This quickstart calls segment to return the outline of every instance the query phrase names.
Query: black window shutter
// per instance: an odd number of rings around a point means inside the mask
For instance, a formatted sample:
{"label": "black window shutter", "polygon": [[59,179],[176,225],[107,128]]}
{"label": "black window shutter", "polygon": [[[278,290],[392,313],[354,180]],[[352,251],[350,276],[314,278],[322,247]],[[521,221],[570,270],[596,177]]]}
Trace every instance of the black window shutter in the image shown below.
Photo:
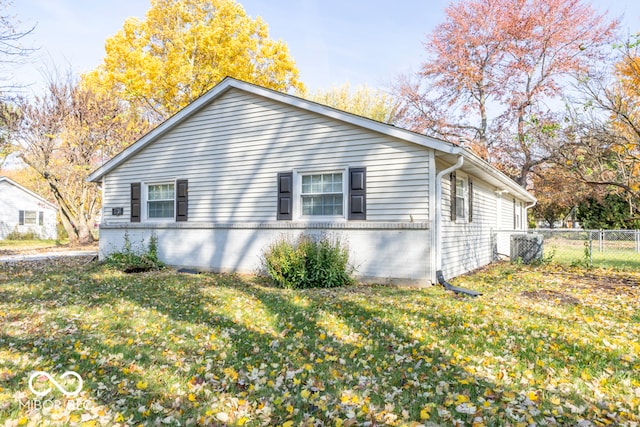
{"label": "black window shutter", "polygon": [[450,204],[450,213],[451,221],[456,221],[457,217],[456,216],[456,199],[457,193],[456,195],[457,188],[456,173],[452,172],[450,175],[450,193],[451,197]]}
{"label": "black window shutter", "polygon": [[39,211],[38,214],[38,222],[39,226],[43,226],[44,222],[44,213],[43,211]]}
{"label": "black window shutter", "polygon": [[19,225],[24,225],[24,216],[25,218],[24,210],[20,210],[19,213]]}
{"label": "black window shutter", "polygon": [[278,173],[277,177],[278,181],[277,213],[277,220],[292,220],[293,186],[293,172],[284,172],[282,173]]}
{"label": "black window shutter", "polygon": [[473,208],[474,196],[473,187],[473,183],[469,178],[468,187],[468,210],[469,208],[468,215],[468,222],[473,222]]}
{"label": "black window shutter", "polygon": [[348,220],[366,220],[366,167],[354,167],[349,169],[349,208]]}
{"label": "black window shutter", "polygon": [[181,221],[183,222],[188,220],[188,179],[176,180],[176,221]]}
{"label": "black window shutter", "polygon": [[141,183],[131,183],[131,211],[130,222],[141,222]]}

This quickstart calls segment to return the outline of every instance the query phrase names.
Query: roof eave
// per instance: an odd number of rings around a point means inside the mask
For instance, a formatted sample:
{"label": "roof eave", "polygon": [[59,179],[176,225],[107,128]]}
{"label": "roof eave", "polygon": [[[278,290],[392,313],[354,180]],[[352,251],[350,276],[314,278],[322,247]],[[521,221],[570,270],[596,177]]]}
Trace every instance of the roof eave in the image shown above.
{"label": "roof eave", "polygon": [[391,125],[352,114],[298,97],[262,87],[246,82],[227,77],[216,86],[168,119],[90,174],[87,180],[91,182],[100,182],[105,175],[117,167],[128,158],[141,150],[156,139],[172,129],[228,90],[234,88],[259,96],[309,111],[379,133],[406,141],[450,155],[462,155],[472,164],[502,183],[505,188],[514,194],[532,202],[536,200],[532,195],[504,174],[490,165],[466,148]]}
{"label": "roof eave", "polygon": [[515,195],[517,195],[523,199],[533,203],[537,201],[535,197],[512,179],[502,172],[483,160],[471,151],[463,147],[459,147],[461,151],[471,164],[481,169],[486,173],[494,177],[502,183],[504,184],[504,189]]}
{"label": "roof eave", "polygon": [[100,182],[104,176],[118,166],[126,159],[140,151],[150,143],[182,122],[205,106],[210,102],[231,88],[236,88],[247,92],[319,114],[331,118],[345,122],[383,134],[448,153],[453,153],[456,147],[448,142],[442,141],[423,135],[370,119],[345,112],[294,96],[258,86],[228,77],[220,83],[138,140],[98,168],[88,176],[87,180],[91,182]]}
{"label": "roof eave", "polygon": [[50,202],[41,196],[26,188],[14,181],[7,177],[2,176],[4,177],[0,177],[0,182],[5,181],[23,191],[47,205],[53,209],[57,210],[58,206]]}
{"label": "roof eave", "polygon": [[232,85],[233,79],[227,78],[216,86],[162,123],[106,162],[87,177],[87,181],[92,182],[100,182],[105,175],[120,165],[123,161],[137,153],[159,137],[172,129],[193,114],[198,111],[206,105],[213,99],[229,89]]}

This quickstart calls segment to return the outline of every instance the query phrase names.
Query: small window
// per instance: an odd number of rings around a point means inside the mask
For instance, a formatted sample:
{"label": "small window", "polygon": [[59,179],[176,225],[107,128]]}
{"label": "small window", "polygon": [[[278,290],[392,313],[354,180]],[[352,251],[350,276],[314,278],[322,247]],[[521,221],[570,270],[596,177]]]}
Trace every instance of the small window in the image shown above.
{"label": "small window", "polygon": [[343,216],[343,173],[327,173],[325,174],[310,174],[301,176],[301,208],[302,216]]}
{"label": "small window", "polygon": [[514,225],[514,229],[519,229],[522,227],[521,214],[521,207],[522,207],[520,202],[516,202],[515,198],[513,201],[513,207]]}
{"label": "small window", "polygon": [[467,200],[468,193],[467,190],[467,183],[466,179],[462,178],[457,178],[456,181],[456,217],[458,220],[466,218]]}
{"label": "small window", "polygon": [[38,212],[36,211],[24,211],[24,225],[37,225]]}
{"label": "small window", "polygon": [[163,184],[151,184],[147,186],[147,217],[151,219],[162,219],[169,218],[173,219],[175,215],[175,183],[165,183]]}

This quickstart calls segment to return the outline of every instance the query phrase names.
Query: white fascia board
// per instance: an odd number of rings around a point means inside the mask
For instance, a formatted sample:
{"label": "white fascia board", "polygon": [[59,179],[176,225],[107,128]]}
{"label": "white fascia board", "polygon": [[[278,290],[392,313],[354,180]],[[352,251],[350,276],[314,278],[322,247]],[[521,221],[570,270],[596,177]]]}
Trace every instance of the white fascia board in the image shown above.
{"label": "white fascia board", "polygon": [[504,174],[490,165],[467,149],[450,143],[360,116],[346,112],[292,95],[259,86],[246,82],[227,77],[213,88],[168,119],[90,174],[87,180],[93,182],[100,182],[103,176],[148,145],[231,88],[235,88],[252,94],[279,102],[366,129],[435,150],[439,152],[456,156],[461,155],[469,162],[502,183],[508,190],[526,200],[532,202],[536,200],[532,195]]}
{"label": "white fascia board", "polygon": [[24,187],[12,180],[7,177],[0,177],[0,182],[4,181],[12,185],[33,197],[37,199],[41,202],[47,205],[51,208],[55,210],[59,208],[54,204],[35,193]]}
{"label": "white fascia board", "polygon": [[193,114],[229,88],[233,79],[227,78],[216,86],[162,123],[98,168],[88,176],[87,181],[94,182],[102,181],[102,177],[118,166],[127,159],[135,154]]}
{"label": "white fascia board", "polygon": [[515,195],[516,195],[525,200],[530,202],[534,202],[537,200],[533,195],[502,172],[488,163],[466,148],[460,147],[461,154],[465,156],[465,157],[470,163],[479,168],[484,172],[492,176],[504,184],[504,189]]}
{"label": "white fascia board", "polygon": [[100,182],[103,176],[115,168],[128,158],[138,152],[159,137],[183,121],[229,89],[234,88],[309,111],[383,134],[443,152],[454,154],[457,148],[452,144],[419,134],[387,124],[342,111],[291,95],[279,92],[227,77],[220,83],[161,124],[128,147],[90,174],[87,180],[93,182]]}
{"label": "white fascia board", "polygon": [[453,154],[456,152],[456,148],[453,144],[384,123],[343,111],[292,95],[279,92],[270,89],[257,86],[245,82],[234,80],[232,83],[233,87],[244,90],[248,92],[302,109],[373,131],[440,151]]}

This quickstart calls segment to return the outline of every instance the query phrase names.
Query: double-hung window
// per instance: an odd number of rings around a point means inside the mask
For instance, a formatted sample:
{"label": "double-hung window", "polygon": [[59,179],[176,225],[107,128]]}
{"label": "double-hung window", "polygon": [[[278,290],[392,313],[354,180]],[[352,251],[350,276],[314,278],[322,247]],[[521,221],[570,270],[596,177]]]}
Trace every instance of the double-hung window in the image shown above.
{"label": "double-hung window", "polygon": [[188,221],[188,179],[178,179],[174,181],[155,182],[149,183],[133,182],[130,184],[131,188],[130,199],[130,222],[140,222],[145,220],[156,221],[165,221],[173,219],[176,221]]}
{"label": "double-hung window", "polygon": [[451,222],[469,223],[473,221],[473,198],[474,194],[473,189],[473,184],[471,180],[466,174],[454,172],[450,174],[450,206]]}
{"label": "double-hung window", "polygon": [[276,219],[281,220],[361,220],[367,220],[366,183],[366,167],[358,166],[346,168],[329,169],[321,171],[294,171],[278,172],[277,177],[277,186],[278,194]]}
{"label": "double-hung window", "polygon": [[150,219],[173,219],[175,216],[175,183],[161,183],[159,184],[151,184],[147,185],[147,217]]}
{"label": "double-hung window", "polygon": [[456,177],[456,193],[455,191],[456,198],[455,209],[456,207],[456,217],[458,220],[467,218],[468,195],[468,191],[467,182],[466,178],[460,177]]}
{"label": "double-hung window", "polygon": [[35,225],[44,226],[44,211],[35,211],[19,210],[19,225]]}
{"label": "double-hung window", "polygon": [[27,225],[36,225],[37,223],[38,212],[36,211],[30,211],[26,210],[28,211],[24,211],[24,224]]}
{"label": "double-hung window", "polygon": [[301,215],[304,217],[335,216],[344,216],[344,195],[343,172],[334,172],[332,173],[304,174],[300,175],[301,183]]}

